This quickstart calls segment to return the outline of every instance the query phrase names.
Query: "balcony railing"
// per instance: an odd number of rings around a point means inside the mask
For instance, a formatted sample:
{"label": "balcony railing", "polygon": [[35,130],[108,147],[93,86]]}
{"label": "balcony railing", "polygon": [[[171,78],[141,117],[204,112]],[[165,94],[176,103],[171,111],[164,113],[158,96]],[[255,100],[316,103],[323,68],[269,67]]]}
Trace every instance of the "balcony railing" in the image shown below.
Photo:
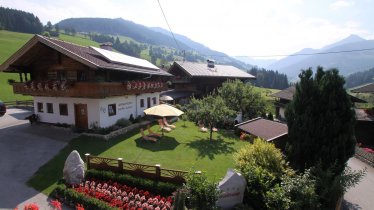
{"label": "balcony railing", "polygon": [[30,81],[26,83],[13,83],[13,89],[14,93],[19,94],[35,96],[63,97],[72,97],[95,98],[103,98],[113,96],[132,95],[137,94],[157,92],[167,90],[167,86],[164,82],[141,81],[136,81],[120,83],[116,82],[79,82],[57,81]]}

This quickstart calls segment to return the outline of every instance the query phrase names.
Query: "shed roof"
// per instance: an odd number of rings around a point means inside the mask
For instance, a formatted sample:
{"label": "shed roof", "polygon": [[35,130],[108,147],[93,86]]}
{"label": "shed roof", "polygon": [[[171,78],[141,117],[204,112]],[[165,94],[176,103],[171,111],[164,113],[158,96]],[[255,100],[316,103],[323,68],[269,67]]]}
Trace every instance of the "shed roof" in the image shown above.
{"label": "shed roof", "polygon": [[[271,95],[271,96],[287,100],[291,101],[293,99],[293,95],[294,95],[296,91],[296,87],[295,86],[291,86],[287,88]],[[352,102],[363,103],[367,103],[366,101],[351,95],[349,95]]]}
{"label": "shed roof", "polygon": [[287,124],[282,123],[269,120],[261,118],[256,118],[236,125],[238,128],[246,132],[266,140],[267,141],[271,141],[275,139],[288,134],[288,129]]}
{"label": "shed roof", "polygon": [[351,92],[358,93],[374,93],[374,83],[370,83],[372,84],[365,85],[361,87],[354,89],[351,90]]}
{"label": "shed roof", "polygon": [[287,88],[271,95],[271,96],[287,100],[291,101],[293,98],[293,96],[296,91],[296,90],[295,86],[291,86]]}
{"label": "shed roof", "polygon": [[[136,58],[137,60],[141,60],[143,61],[138,63],[139,65],[132,63],[122,63],[114,62],[108,59],[93,48],[79,45],[53,38],[50,38],[38,35],[36,35],[31,39],[22,47],[14,54],[3,63],[0,67],[0,71],[12,71],[11,66],[17,61],[29,50],[33,47],[39,43],[41,43],[71,58],[92,68],[97,69],[103,69],[116,70],[130,72],[147,74],[169,76],[173,76],[170,74],[152,65],[141,65],[149,61],[142,59]],[[107,51],[113,53],[120,54],[115,52]],[[106,52],[107,50],[101,49]]]}
{"label": "shed roof", "polygon": [[227,65],[219,65],[215,64],[214,68],[209,68],[206,63],[200,63],[181,61],[175,61],[172,66],[177,66],[184,70],[189,76],[194,77],[217,77],[230,78],[251,79],[255,79],[255,76],[252,75],[248,73],[233,66]]}

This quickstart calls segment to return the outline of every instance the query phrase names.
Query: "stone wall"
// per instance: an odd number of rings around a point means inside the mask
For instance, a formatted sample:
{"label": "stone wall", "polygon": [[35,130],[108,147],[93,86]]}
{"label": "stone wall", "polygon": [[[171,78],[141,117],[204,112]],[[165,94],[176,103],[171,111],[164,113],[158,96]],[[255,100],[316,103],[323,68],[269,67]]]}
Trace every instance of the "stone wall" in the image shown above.
{"label": "stone wall", "polygon": [[101,138],[105,140],[109,140],[110,139],[126,133],[130,131],[141,127],[146,126],[146,125],[152,123],[149,121],[145,121],[143,122],[132,124],[128,126],[117,130],[105,135],[89,133],[82,133],[82,135],[99,138]]}

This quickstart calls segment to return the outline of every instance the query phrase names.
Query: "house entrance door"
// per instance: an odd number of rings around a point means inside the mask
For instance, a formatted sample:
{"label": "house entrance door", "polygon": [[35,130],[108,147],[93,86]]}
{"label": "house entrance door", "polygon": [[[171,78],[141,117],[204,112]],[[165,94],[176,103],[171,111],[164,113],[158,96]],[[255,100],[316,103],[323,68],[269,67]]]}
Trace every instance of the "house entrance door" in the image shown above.
{"label": "house entrance door", "polygon": [[75,126],[78,128],[84,129],[88,129],[88,123],[87,108],[87,104],[74,104],[75,112]]}

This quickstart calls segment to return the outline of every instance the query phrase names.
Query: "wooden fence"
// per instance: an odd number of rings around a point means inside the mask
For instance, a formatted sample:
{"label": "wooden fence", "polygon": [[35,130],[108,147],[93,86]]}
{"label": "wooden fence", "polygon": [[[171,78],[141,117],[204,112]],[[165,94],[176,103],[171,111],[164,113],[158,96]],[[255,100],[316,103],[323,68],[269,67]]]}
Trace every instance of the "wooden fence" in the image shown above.
{"label": "wooden fence", "polygon": [[34,104],[33,100],[23,100],[19,101],[18,100],[14,101],[8,101],[3,103],[8,107],[27,107],[31,108],[35,105]]}
{"label": "wooden fence", "polygon": [[363,149],[359,147],[356,147],[355,152],[355,157],[356,157],[361,160],[367,163],[373,167],[374,167],[374,154],[367,152]]}
{"label": "wooden fence", "polygon": [[146,165],[137,163],[125,162],[120,158],[116,159],[93,156],[87,153],[86,156],[87,169],[107,170],[119,173],[126,173],[134,176],[146,178],[154,180],[169,182],[175,183],[177,184],[181,184],[186,182],[186,178],[187,172],[185,171],[167,169],[163,168],[159,165]]}

